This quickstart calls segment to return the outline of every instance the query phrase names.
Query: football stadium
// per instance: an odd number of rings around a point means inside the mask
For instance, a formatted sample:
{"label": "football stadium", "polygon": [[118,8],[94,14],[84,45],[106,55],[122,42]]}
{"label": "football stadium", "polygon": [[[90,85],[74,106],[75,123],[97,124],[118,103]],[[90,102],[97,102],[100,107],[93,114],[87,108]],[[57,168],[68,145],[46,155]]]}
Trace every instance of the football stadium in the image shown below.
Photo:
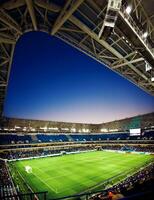
{"label": "football stadium", "polygon": [[[154,196],[154,94],[154,12],[153,1],[136,0],[5,0],[0,0],[0,199],[5,200],[113,200],[121,199],[126,200],[152,200]],[[70,99],[76,98],[76,104],[72,104]],[[37,62],[30,63],[36,55]],[[85,78],[91,76],[91,82]],[[45,42],[44,37],[51,37]],[[92,84],[86,88],[84,84]],[[42,110],[46,108],[46,116]],[[94,98],[99,94],[98,101]],[[61,86],[54,87],[57,83]],[[57,96],[58,90],[61,95]],[[84,104],[79,103],[82,99]],[[36,63],[36,68],[32,67]]]}

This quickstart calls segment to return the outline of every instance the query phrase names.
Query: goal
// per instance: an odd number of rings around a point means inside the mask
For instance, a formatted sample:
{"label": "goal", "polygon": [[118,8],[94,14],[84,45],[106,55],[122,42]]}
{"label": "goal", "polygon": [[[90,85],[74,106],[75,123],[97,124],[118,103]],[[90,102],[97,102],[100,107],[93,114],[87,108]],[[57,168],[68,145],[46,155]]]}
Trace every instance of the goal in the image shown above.
{"label": "goal", "polygon": [[25,166],[25,171],[28,173],[32,173],[32,167],[29,166]]}

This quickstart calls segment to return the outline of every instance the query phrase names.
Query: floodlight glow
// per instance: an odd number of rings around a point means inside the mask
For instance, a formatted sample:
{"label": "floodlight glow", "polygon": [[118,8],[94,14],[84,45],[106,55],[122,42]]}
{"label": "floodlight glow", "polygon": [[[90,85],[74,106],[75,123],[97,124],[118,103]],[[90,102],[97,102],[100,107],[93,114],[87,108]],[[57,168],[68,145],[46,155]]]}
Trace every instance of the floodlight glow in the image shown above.
{"label": "floodlight glow", "polygon": [[27,127],[23,127],[23,131],[26,131],[27,129]]}
{"label": "floodlight glow", "polygon": [[154,82],[154,77],[151,77],[151,81]]}
{"label": "floodlight glow", "polygon": [[47,129],[52,130],[58,130],[58,127],[50,127]]}
{"label": "floodlight glow", "polygon": [[17,129],[22,128],[20,126],[16,126],[15,124],[15,129]]}
{"label": "floodlight glow", "polygon": [[90,131],[91,130],[83,128],[82,131],[83,132],[85,132],[86,133]]}
{"label": "floodlight glow", "polygon": [[69,128],[61,128],[61,130],[68,131],[69,131]]}
{"label": "floodlight glow", "polygon": [[71,128],[71,132],[76,132],[76,128]]}
{"label": "floodlight glow", "polygon": [[118,129],[109,129],[109,132],[113,132],[120,131]]}
{"label": "floodlight glow", "polygon": [[148,32],[146,32],[143,34],[143,38],[147,38],[148,34]]}
{"label": "floodlight glow", "polygon": [[103,129],[102,127],[101,132],[108,132],[108,129],[104,128]]}
{"label": "floodlight glow", "polygon": [[8,130],[13,131],[16,129],[12,128]]}
{"label": "floodlight glow", "polygon": [[132,10],[131,6],[127,6],[126,11],[127,14],[130,14]]}
{"label": "floodlight glow", "polygon": [[45,129],[43,128],[45,127],[40,127],[41,130]]}

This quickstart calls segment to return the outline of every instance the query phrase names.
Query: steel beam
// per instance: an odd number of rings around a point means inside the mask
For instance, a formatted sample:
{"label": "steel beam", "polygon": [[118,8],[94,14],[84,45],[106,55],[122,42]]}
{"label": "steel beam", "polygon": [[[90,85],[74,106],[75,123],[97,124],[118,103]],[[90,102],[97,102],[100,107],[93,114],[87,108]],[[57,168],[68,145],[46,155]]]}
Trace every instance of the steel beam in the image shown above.
{"label": "steel beam", "polygon": [[102,55],[99,55],[99,58],[109,59],[113,60],[117,60],[117,58],[115,57]]}
{"label": "steel beam", "polygon": [[8,85],[6,83],[2,83],[1,82],[0,87],[6,87]]}
{"label": "steel beam", "polygon": [[[8,84],[10,73],[12,63],[13,57],[14,52],[15,44],[13,44],[11,50],[10,54],[10,58],[8,66],[7,76],[6,79],[6,83],[3,84],[4,89],[5,87],[3,99],[3,103],[4,105],[4,101],[6,97],[7,90]],[[4,109],[0,110],[0,112],[1,112],[5,111],[3,110]]]}
{"label": "steel beam", "polygon": [[[142,78],[141,77],[147,82],[148,82],[151,84],[151,81],[148,80],[148,78],[131,64],[128,64],[133,67],[134,67],[134,69],[133,71],[131,67],[128,68],[127,66],[127,69],[132,70],[128,73],[130,74],[131,72],[131,75],[130,76],[126,76],[124,72],[122,70],[122,72],[118,70],[114,70],[114,72],[118,73],[120,75],[125,78],[129,81],[136,85],[148,93],[153,95],[154,93],[152,92],[147,88],[143,86],[143,87],[139,85],[139,80],[137,83],[136,80],[137,78],[138,80]],[[89,52],[86,48],[85,45],[82,44],[82,46],[79,45],[79,42],[75,41],[71,39],[71,40],[67,38],[66,38],[61,35],[60,38],[58,35],[58,38],[75,48],[84,53],[88,56],[92,58],[98,62],[102,64],[103,63],[104,65],[104,59],[101,60],[101,59],[96,58],[94,54],[92,56],[91,53],[93,52]],[[134,74],[135,78],[135,79],[133,78],[132,78]],[[135,73],[137,72],[134,70],[138,70],[136,71],[139,73]],[[107,65],[110,66],[110,63]],[[109,67],[109,68],[113,70],[113,69]],[[140,77],[139,74],[137,74],[140,73]],[[152,87],[154,86],[154,85],[151,86]]]}
{"label": "steel beam", "polygon": [[9,59],[7,59],[1,63],[0,62],[0,66],[2,66],[9,62]]}
{"label": "steel beam", "polygon": [[69,32],[69,31],[73,32],[80,33],[84,34],[84,32],[78,29],[79,30],[75,29],[62,27],[60,30]]}
{"label": "steel beam", "polygon": [[25,5],[25,0],[9,0],[11,1],[7,1],[3,3],[0,7],[1,8],[5,8],[3,9],[9,10],[13,9],[18,8]]}
{"label": "steel beam", "polygon": [[[124,59],[128,59],[128,58],[133,56],[133,60],[134,59],[137,53],[137,51],[135,51],[131,52],[130,54],[128,54],[124,57],[123,58],[123,59],[119,59],[113,63],[111,64],[114,66],[119,63],[123,61],[124,61]],[[131,59],[132,59],[132,58],[131,57]]]}
{"label": "steel beam", "polygon": [[151,50],[147,44],[143,39],[142,36],[141,37],[139,30],[138,33],[132,25],[129,19],[131,17],[127,18],[129,17],[126,18],[124,14],[120,11],[119,10],[119,15],[123,21],[125,21],[127,24],[129,28],[130,26],[130,28],[138,38],[142,44],[143,44],[146,49],[150,54],[153,59],[154,59],[154,55]]}
{"label": "steel beam", "polygon": [[72,0],[68,0],[67,2],[66,0],[66,3],[64,7],[61,11],[52,28],[51,34],[54,35],[67,20],[83,2],[85,0],[81,0],[75,1],[75,3],[68,9],[70,10],[67,10],[70,5],[71,1]]}
{"label": "steel beam", "polygon": [[58,12],[62,9],[60,7],[55,4],[51,3],[53,2],[47,3],[46,1],[42,0],[34,0],[35,4],[40,7],[48,10],[52,12]]}
{"label": "steel beam", "polygon": [[[95,33],[85,25],[78,19],[72,15],[69,19],[71,22],[82,30],[95,40],[104,47],[117,57],[121,59],[124,59],[125,62],[128,62],[128,60],[123,57],[119,52],[112,47],[105,41],[101,39],[99,39],[99,38],[96,33]],[[136,68],[130,63],[128,63],[128,66],[140,76],[147,81],[148,81],[148,79],[145,74],[144,74]],[[153,84],[154,86],[154,84],[150,82],[152,86]]]}
{"label": "steel beam", "polygon": [[141,0],[140,1],[138,0],[137,0],[139,4],[140,8],[139,12],[140,11],[141,12],[142,10],[142,15],[144,15],[146,19],[146,23],[149,24],[151,30],[149,34],[151,34],[154,30],[154,26],[150,18],[146,12],[142,4],[141,4]]}
{"label": "steel beam", "polygon": [[138,62],[144,61],[144,58],[137,58],[139,59],[132,60],[118,65],[113,66],[112,69],[116,69],[120,67],[125,66],[129,64],[132,64]]}
{"label": "steel beam", "polygon": [[9,38],[5,38],[0,36],[0,43],[13,44],[17,43],[16,42],[15,40],[10,38],[9,40]]}
{"label": "steel beam", "polygon": [[31,0],[25,0],[27,5],[28,10],[31,18],[34,29],[35,30],[37,30],[37,24],[36,17],[34,9],[33,1]]}
{"label": "steel beam", "polygon": [[15,30],[20,34],[22,34],[21,28],[17,22],[10,16],[2,9],[0,9],[0,21],[1,21],[5,24],[11,28]]}

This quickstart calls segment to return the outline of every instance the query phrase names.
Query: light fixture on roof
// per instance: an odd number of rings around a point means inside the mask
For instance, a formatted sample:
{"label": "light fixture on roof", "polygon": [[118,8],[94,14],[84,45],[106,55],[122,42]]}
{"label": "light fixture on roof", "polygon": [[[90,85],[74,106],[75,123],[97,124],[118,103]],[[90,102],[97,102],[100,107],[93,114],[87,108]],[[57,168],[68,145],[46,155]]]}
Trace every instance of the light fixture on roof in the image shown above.
{"label": "light fixture on roof", "polygon": [[127,14],[130,14],[132,10],[132,7],[131,6],[127,6],[126,10],[125,10]]}
{"label": "light fixture on roof", "polygon": [[145,33],[144,31],[143,38],[147,38],[148,34],[147,30]]}
{"label": "light fixture on roof", "polygon": [[145,71],[147,72],[151,70],[152,68],[150,64],[146,61],[145,62]]}

